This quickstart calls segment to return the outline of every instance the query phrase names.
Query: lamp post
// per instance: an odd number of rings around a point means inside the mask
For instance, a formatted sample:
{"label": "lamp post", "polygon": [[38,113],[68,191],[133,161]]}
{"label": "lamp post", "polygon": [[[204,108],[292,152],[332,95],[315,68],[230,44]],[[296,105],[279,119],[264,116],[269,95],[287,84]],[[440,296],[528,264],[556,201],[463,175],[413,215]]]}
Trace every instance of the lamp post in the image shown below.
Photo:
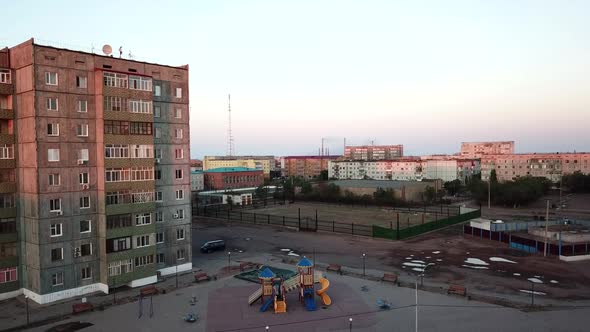
{"label": "lamp post", "polygon": [[231,259],[231,252],[228,252],[228,272],[230,271]]}
{"label": "lamp post", "polygon": [[363,276],[364,278],[366,274],[365,271],[366,263],[365,265],[366,254],[364,253],[362,254],[363,264]]}
{"label": "lamp post", "polygon": [[269,326],[266,326],[265,329],[265,331],[269,331]]}
{"label": "lamp post", "polygon": [[27,296],[25,296],[26,308],[26,323],[28,327],[30,323],[29,308],[29,297]]}
{"label": "lamp post", "polygon": [[[418,283],[416,279],[415,296],[415,331],[417,332],[418,330]],[[426,270],[429,266],[434,265],[433,263],[428,263],[423,269],[421,275],[420,273],[421,281],[421,288],[423,283],[423,278]]]}
{"label": "lamp post", "polygon": [[176,287],[177,289],[178,287],[178,263],[176,260],[175,271]]}
{"label": "lamp post", "polygon": [[349,331],[351,332],[352,330],[352,320],[353,320],[351,316],[349,319]]}

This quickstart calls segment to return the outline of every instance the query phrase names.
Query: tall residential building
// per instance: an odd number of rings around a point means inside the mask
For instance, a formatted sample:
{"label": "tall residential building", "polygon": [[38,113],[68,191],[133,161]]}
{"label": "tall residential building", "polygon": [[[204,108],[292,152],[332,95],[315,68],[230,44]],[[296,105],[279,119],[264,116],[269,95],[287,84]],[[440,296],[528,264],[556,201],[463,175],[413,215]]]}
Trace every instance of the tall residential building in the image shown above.
{"label": "tall residential building", "polygon": [[189,130],[188,89],[188,66],[172,67],[39,45],[32,39],[1,53],[0,67],[0,116],[4,132],[0,135],[1,203],[0,269],[8,269],[9,280],[0,278],[0,299],[23,293],[38,303],[46,303],[97,291],[108,292],[111,288],[126,285],[133,287],[156,282],[158,274],[164,275],[191,269]]}
{"label": "tall residential building", "polygon": [[514,180],[520,177],[532,176],[533,177],[543,177],[555,182],[559,182],[562,176],[566,174],[571,174],[578,171],[584,174],[590,174],[590,153],[526,153],[527,154],[491,155],[482,157],[481,162],[481,174],[482,180],[488,181],[492,170],[495,170],[498,181],[505,181]]}
{"label": "tall residential building", "polygon": [[461,147],[461,157],[466,158],[480,158],[486,155],[495,155],[514,154],[514,141],[499,141],[497,142],[462,142]]}
{"label": "tall residential building", "polygon": [[300,177],[310,179],[320,176],[321,172],[327,170],[329,161],[338,159],[341,156],[331,155],[333,156],[326,155],[322,156],[288,156],[284,157],[282,162],[284,171],[286,177]]}
{"label": "tall residential building", "polygon": [[389,160],[403,157],[403,145],[367,145],[363,146],[345,146],[344,158],[350,160],[363,160],[367,161],[374,160]]}
{"label": "tall residential building", "polygon": [[212,169],[226,167],[241,167],[262,170],[265,178],[270,178],[270,172],[275,169],[275,161],[274,156],[205,156],[203,160],[203,170],[206,171]]}

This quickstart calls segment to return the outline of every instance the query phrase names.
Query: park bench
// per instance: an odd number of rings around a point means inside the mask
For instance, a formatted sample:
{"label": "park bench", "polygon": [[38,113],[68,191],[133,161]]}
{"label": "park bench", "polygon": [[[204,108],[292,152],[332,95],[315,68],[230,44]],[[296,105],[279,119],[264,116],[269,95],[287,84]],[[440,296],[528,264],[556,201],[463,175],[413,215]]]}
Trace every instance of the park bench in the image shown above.
{"label": "park bench", "polygon": [[72,313],[75,314],[76,314],[88,311],[93,311],[93,309],[94,309],[92,304],[88,302],[84,302],[86,303],[76,303],[72,305]]}
{"label": "park bench", "polygon": [[149,285],[151,286],[147,286],[140,289],[140,295],[146,297],[144,296],[149,296],[154,295],[158,293],[158,289],[153,285]]}
{"label": "park bench", "polygon": [[390,282],[392,283],[396,283],[398,278],[399,277],[395,274],[389,273],[385,273],[383,276],[382,281]]}
{"label": "park bench", "polygon": [[342,275],[342,267],[340,265],[336,264],[331,264],[327,267],[327,271],[333,271],[338,273]]}
{"label": "park bench", "polygon": [[202,272],[197,272],[199,273],[195,273],[194,277],[196,282],[205,281],[211,280],[210,279],[210,277],[206,274],[208,273]]}
{"label": "park bench", "polygon": [[462,296],[466,296],[466,288],[462,286],[458,285],[450,285],[448,289],[447,294],[453,294]]}

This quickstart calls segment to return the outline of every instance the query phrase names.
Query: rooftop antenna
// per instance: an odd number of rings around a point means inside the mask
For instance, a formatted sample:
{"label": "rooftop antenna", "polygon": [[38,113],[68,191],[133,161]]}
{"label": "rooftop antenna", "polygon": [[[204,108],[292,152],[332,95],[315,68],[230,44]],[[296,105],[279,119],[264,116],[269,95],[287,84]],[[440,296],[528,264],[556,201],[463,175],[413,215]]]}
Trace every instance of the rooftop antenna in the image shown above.
{"label": "rooftop antenna", "polygon": [[234,140],[232,135],[231,120],[231,97],[229,93],[228,95],[228,127],[227,140],[228,138],[227,145],[227,155],[231,157],[232,156],[233,156],[235,152],[234,149]]}

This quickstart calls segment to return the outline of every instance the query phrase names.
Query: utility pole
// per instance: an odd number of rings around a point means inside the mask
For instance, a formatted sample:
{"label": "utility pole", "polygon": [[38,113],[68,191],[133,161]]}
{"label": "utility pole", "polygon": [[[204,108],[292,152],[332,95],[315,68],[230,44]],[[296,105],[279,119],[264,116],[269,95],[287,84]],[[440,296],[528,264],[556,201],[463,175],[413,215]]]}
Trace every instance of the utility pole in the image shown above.
{"label": "utility pole", "polygon": [[548,249],[547,251],[548,239],[548,228],[549,210],[549,206],[550,202],[551,201],[547,200],[546,205],[545,228],[545,236],[544,253],[544,257],[548,256],[547,255]]}
{"label": "utility pole", "polygon": [[[488,179],[488,209],[492,208],[491,207],[491,175]],[[488,212],[489,214],[489,211]]]}

